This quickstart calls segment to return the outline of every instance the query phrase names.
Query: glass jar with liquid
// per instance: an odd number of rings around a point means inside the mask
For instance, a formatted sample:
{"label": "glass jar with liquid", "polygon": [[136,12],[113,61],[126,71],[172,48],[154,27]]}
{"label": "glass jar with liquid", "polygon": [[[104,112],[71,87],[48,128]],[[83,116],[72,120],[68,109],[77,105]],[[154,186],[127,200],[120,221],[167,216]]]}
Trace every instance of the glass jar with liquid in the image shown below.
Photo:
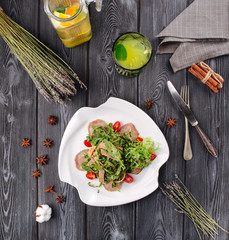
{"label": "glass jar with liquid", "polygon": [[96,7],[97,11],[101,11],[102,0],[44,0],[44,9],[57,33],[65,46],[69,48],[74,47],[90,40],[92,36],[89,14],[88,6],[90,2],[95,1],[96,3]]}

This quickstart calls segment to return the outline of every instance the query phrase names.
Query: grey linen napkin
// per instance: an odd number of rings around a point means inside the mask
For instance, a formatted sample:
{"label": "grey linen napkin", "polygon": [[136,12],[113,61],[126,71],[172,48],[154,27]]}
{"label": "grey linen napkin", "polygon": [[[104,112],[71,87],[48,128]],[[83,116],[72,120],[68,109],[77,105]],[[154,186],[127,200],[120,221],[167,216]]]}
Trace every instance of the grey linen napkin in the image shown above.
{"label": "grey linen napkin", "polygon": [[195,63],[211,58],[222,55],[229,54],[229,0],[196,0],[191,4],[156,37],[163,38],[157,50],[157,54],[171,53],[173,54],[170,60],[171,65],[174,71],[175,72],[190,66]]}

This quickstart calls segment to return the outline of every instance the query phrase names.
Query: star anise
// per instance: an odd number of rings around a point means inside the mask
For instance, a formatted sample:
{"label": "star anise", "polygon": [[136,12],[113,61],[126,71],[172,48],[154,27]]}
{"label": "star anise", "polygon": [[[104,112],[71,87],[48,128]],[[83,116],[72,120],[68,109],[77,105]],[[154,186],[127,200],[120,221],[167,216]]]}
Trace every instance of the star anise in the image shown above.
{"label": "star anise", "polygon": [[148,108],[146,109],[149,109],[153,106],[154,102],[154,101],[149,99],[147,100],[146,100],[144,105]]}
{"label": "star anise", "polygon": [[41,173],[37,168],[34,172],[33,171],[31,177],[32,175],[35,179],[36,178],[40,177]]}
{"label": "star anise", "polygon": [[52,125],[56,125],[57,121],[57,117],[50,115],[48,118],[48,123]]}
{"label": "star anise", "polygon": [[21,144],[22,147],[27,147],[31,145],[31,139],[23,138]]}
{"label": "star anise", "polygon": [[166,122],[166,126],[167,124],[168,126],[173,128],[176,124],[176,120],[173,118],[172,120],[169,116],[169,118]]}
{"label": "star anise", "polygon": [[47,155],[44,155],[36,158],[37,162],[37,164],[44,165],[42,164],[46,165],[47,164],[46,161],[48,161]]}
{"label": "star anise", "polygon": [[43,146],[50,148],[53,144],[52,143],[53,141],[49,139],[45,139],[43,142]]}
{"label": "star anise", "polygon": [[65,198],[61,195],[56,198],[56,203],[61,203],[65,202]]}
{"label": "star anise", "polygon": [[42,192],[46,192],[57,193],[53,190],[54,186],[53,184],[52,186],[48,186],[48,188],[44,191]]}

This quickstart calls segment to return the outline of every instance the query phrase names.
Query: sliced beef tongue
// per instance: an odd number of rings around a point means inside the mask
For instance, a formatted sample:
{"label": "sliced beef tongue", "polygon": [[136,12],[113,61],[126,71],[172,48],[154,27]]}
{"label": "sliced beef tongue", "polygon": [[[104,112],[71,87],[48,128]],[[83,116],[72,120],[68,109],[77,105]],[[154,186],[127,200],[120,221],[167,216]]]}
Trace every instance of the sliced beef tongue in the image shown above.
{"label": "sliced beef tongue", "polygon": [[138,138],[139,134],[139,133],[135,127],[134,124],[130,123],[128,123],[126,124],[121,127],[119,132],[118,133],[122,135],[126,134],[125,133],[130,131],[131,132],[131,136],[133,140],[136,140]]}
{"label": "sliced beef tongue", "polygon": [[96,156],[94,159],[92,156],[91,160],[87,163],[87,167],[88,165],[89,167],[96,162]]}
{"label": "sliced beef tongue", "polygon": [[114,146],[120,151],[124,150],[123,149],[123,148],[119,146]]}
{"label": "sliced beef tongue", "polygon": [[86,161],[85,157],[84,156],[85,152],[88,152],[88,149],[87,149],[80,151],[75,157],[75,165],[78,170],[84,171],[84,170],[81,165],[82,163]]}
{"label": "sliced beef tongue", "polygon": [[110,192],[115,191],[117,191],[118,188],[120,191],[122,184],[123,183],[116,183],[116,188],[113,188],[112,185],[113,182],[111,181],[108,183],[103,185],[104,187],[107,191],[112,191]]}
{"label": "sliced beef tongue", "polygon": [[93,132],[93,127],[104,127],[108,125],[102,120],[98,119],[95,120],[89,123],[88,128],[89,135],[94,136],[96,135],[92,134]]}
{"label": "sliced beef tongue", "polygon": [[99,182],[104,183],[104,180],[105,170],[99,170]]}
{"label": "sliced beef tongue", "polygon": [[98,146],[98,147],[100,150],[102,155],[103,155],[112,159],[115,159],[104,150],[106,150],[106,146],[105,143],[101,142]]}
{"label": "sliced beef tongue", "polygon": [[143,169],[139,168],[137,168],[132,172],[130,173],[132,174],[136,174],[136,175],[140,173]]}

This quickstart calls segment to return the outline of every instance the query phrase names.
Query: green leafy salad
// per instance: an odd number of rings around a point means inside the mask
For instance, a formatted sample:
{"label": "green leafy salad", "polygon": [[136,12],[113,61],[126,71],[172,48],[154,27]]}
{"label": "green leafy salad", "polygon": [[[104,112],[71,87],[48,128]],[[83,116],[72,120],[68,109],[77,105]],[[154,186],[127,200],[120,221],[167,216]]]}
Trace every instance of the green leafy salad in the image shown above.
{"label": "green leafy salad", "polygon": [[[100,185],[96,186],[90,183],[89,186],[96,187],[103,185],[108,191],[112,191],[119,190],[123,181],[129,183],[133,182],[133,178],[128,173],[138,174],[142,169],[150,165],[156,157],[155,151],[158,149],[158,144],[148,137],[144,138],[138,137],[134,141],[132,138],[132,134],[131,130],[120,134],[119,132],[120,128],[116,129],[114,124],[110,123],[106,126],[102,126],[92,127],[93,131],[92,134],[87,136],[86,145],[91,148],[85,151],[83,156],[85,160],[81,163],[82,170],[87,171],[86,177],[92,180],[96,178],[99,178]],[[106,187],[110,184],[110,190]]]}

